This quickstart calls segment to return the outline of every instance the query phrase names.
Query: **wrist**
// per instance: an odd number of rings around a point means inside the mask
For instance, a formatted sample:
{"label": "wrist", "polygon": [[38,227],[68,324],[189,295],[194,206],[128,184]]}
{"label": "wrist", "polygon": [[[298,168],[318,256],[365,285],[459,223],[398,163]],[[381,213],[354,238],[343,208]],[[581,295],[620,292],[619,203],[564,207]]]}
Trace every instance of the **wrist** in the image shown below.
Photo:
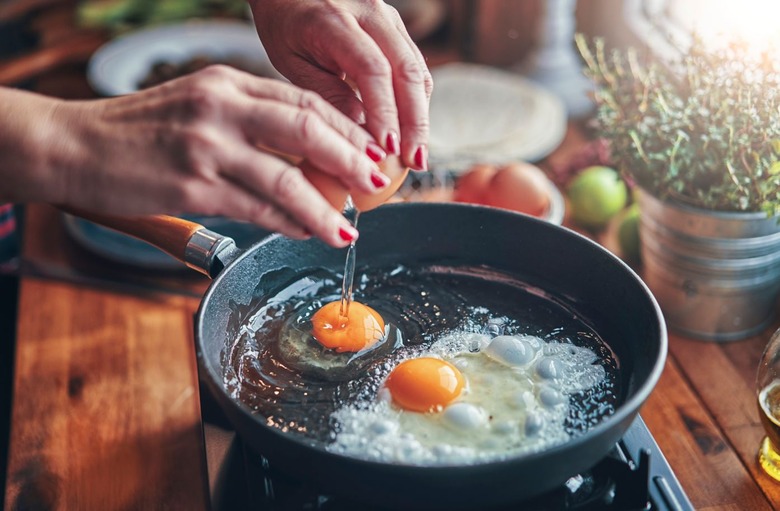
{"label": "wrist", "polygon": [[15,202],[46,202],[57,203],[63,201],[65,194],[65,168],[62,164],[71,158],[66,156],[68,146],[74,135],[61,121],[56,114],[57,110],[65,101],[27,92],[0,88],[0,163],[0,179],[4,184],[0,188],[0,199]]}

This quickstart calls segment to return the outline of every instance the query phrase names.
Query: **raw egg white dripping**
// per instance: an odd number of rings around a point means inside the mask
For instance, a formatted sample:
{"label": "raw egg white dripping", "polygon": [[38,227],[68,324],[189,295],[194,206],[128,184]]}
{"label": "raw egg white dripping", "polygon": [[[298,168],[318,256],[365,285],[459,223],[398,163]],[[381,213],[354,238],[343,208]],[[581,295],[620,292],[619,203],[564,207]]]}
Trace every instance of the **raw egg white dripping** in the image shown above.
{"label": "raw egg white dripping", "polygon": [[331,415],[338,427],[328,450],[339,453],[371,460],[422,465],[442,465],[465,464],[505,458],[523,453],[538,451],[566,441],[570,436],[565,424],[570,412],[569,397],[603,382],[606,373],[591,350],[566,343],[548,343],[533,335],[493,336],[464,331],[455,331],[441,337],[426,350],[396,365],[373,398],[341,407]]}

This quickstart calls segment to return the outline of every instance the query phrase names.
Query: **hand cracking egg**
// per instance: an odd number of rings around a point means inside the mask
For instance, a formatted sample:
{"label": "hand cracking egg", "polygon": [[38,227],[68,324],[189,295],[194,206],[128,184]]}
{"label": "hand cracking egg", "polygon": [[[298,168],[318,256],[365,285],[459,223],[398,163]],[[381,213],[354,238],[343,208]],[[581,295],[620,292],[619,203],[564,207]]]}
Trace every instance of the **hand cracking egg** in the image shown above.
{"label": "hand cracking egg", "polygon": [[526,452],[534,452],[565,441],[571,436],[565,425],[571,410],[570,397],[605,380],[604,367],[596,363],[598,356],[589,349],[566,343],[549,343],[532,335],[499,335],[494,337],[462,331],[456,331],[442,336],[427,349],[422,349],[413,357],[392,365],[372,402],[344,405],[330,416],[339,425],[329,449],[336,452],[370,460],[421,465],[453,465],[500,459]]}

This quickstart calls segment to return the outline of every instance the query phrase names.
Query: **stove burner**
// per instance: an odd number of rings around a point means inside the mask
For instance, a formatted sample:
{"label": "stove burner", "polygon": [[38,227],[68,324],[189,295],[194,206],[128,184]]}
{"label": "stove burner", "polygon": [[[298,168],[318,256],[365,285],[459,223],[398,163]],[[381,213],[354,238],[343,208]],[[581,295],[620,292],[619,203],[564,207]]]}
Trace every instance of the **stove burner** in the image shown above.
{"label": "stove burner", "polygon": [[[660,450],[641,419],[638,416],[623,438],[602,461],[589,470],[572,477],[558,489],[532,499],[495,509],[492,511],[536,511],[559,510],[604,511],[663,510],[683,511],[694,510]],[[365,506],[342,496],[330,495],[302,481],[275,470],[264,457],[256,455],[231,432],[206,424],[205,435],[213,510],[300,511],[348,511],[365,510]],[[213,454],[221,442],[223,447],[221,456]]]}

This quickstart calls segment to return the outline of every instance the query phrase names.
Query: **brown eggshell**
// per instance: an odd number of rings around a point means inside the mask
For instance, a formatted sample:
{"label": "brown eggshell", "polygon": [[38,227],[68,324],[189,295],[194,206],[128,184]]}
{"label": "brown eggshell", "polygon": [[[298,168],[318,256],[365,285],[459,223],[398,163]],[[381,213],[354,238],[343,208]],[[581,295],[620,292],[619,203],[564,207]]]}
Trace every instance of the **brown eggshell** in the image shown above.
{"label": "brown eggshell", "polygon": [[304,175],[309,181],[337,211],[343,211],[349,193],[340,180],[334,176],[326,173],[318,169],[305,159],[298,165]]}
{"label": "brown eggshell", "polygon": [[368,211],[381,205],[389,199],[400,187],[409,172],[409,168],[403,165],[399,157],[394,155],[388,155],[384,161],[378,163],[381,171],[390,178],[391,182],[387,187],[374,194],[368,194],[360,192],[356,192],[352,194],[352,200],[356,207],[360,211]]}
{"label": "brown eggshell", "polygon": [[[358,210],[367,211],[375,208],[387,201],[400,187],[408,173],[409,169],[401,164],[400,159],[394,155],[390,155],[383,161],[378,164],[381,170],[391,179],[391,183],[376,194],[369,194],[355,191],[352,195],[352,200]],[[349,192],[339,179],[316,168],[309,161],[303,161],[299,165],[305,176],[336,210],[343,211]]]}
{"label": "brown eggshell", "polygon": [[455,188],[453,196],[453,200],[459,202],[479,204],[483,203],[485,192],[489,183],[497,171],[496,167],[485,164],[476,164],[465,173],[459,177],[455,184]]}
{"label": "brown eggshell", "polygon": [[542,216],[548,208],[550,203],[548,180],[542,170],[531,164],[518,162],[509,164],[501,168],[495,173],[487,186],[484,203],[491,206],[520,212],[535,216]]}

